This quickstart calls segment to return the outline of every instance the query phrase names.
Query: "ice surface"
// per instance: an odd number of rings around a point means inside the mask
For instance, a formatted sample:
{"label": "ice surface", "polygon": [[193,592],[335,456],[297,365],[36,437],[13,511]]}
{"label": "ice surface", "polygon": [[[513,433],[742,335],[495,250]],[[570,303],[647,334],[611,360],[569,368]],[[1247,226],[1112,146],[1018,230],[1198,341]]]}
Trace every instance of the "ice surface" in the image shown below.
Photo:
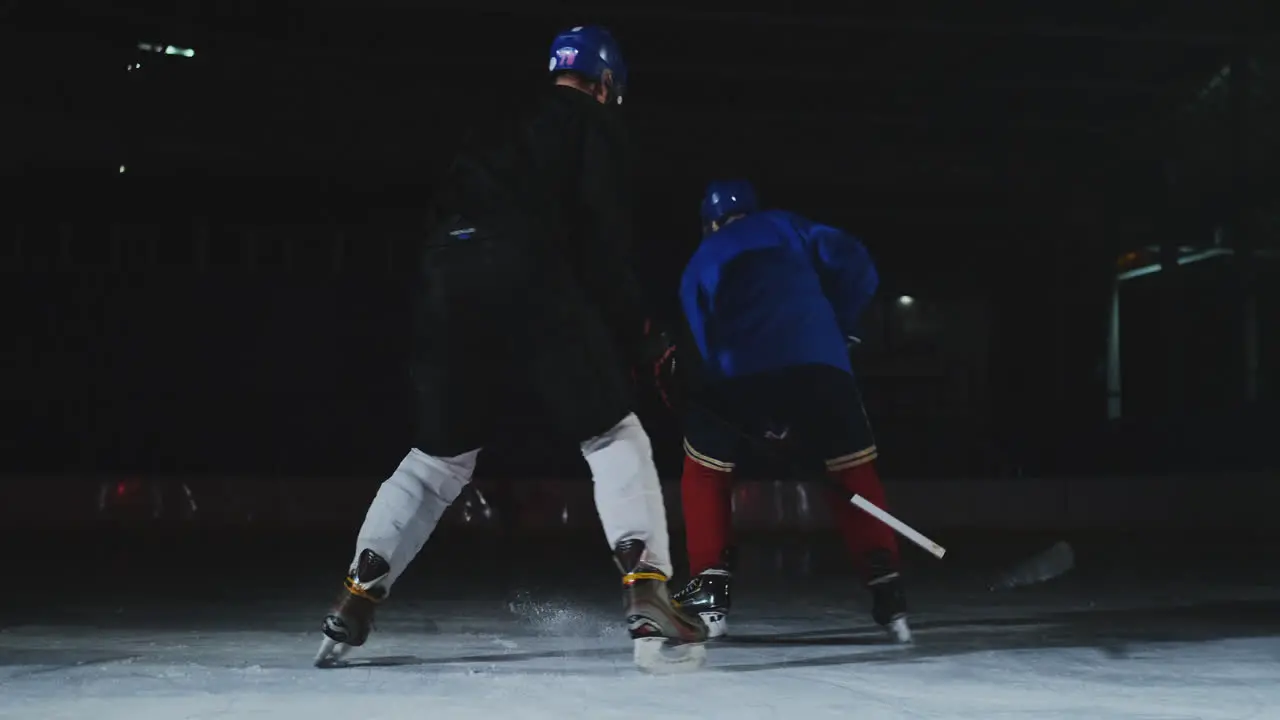
{"label": "ice surface", "polygon": [[319,642],[318,621],[327,598],[280,591],[252,601],[217,598],[185,605],[136,603],[112,609],[97,599],[69,605],[53,615],[0,630],[0,718],[106,720],[247,718],[444,719],[628,718],[947,719],[1110,720],[1116,718],[1230,720],[1280,718],[1280,591],[1248,584],[1203,590],[1168,583],[1153,589],[1137,582],[1100,591],[1069,586],[1001,595],[938,581],[913,593],[917,644],[909,649],[887,645],[852,597],[853,587],[832,582],[790,593],[774,588],[740,588],[730,640],[711,644],[707,669],[677,677],[646,677],[634,668],[613,600],[595,591],[572,595],[517,591],[509,595],[438,599],[403,591],[387,603],[371,643],[352,653],[350,667],[318,671],[308,664]]}

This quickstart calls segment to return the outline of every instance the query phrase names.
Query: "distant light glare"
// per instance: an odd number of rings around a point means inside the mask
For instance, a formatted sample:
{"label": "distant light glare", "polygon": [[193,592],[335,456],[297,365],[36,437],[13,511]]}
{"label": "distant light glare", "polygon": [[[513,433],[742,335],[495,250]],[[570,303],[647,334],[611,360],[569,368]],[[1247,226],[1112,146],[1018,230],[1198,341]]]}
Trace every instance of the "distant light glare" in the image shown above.
{"label": "distant light glare", "polygon": [[120,165],[117,171],[121,174],[125,173],[126,169],[126,165]]}
{"label": "distant light glare", "polygon": [[912,296],[907,295],[903,295],[898,298],[898,304],[904,307],[908,307],[914,304],[915,300]]}
{"label": "distant light glare", "polygon": [[140,42],[137,46],[140,50],[165,54],[168,55],[176,55],[189,58],[194,57],[195,53],[193,49],[180,47],[169,45],[162,45]]}

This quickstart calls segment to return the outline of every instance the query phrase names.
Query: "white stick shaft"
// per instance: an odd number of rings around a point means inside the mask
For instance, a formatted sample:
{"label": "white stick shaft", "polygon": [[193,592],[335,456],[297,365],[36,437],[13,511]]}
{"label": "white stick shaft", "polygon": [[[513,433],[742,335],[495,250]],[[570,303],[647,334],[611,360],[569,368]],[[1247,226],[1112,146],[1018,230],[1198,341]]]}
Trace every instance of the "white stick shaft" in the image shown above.
{"label": "white stick shaft", "polygon": [[885,511],[859,495],[855,494],[851,499],[851,503],[874,517],[936,557],[941,559],[947,551],[942,547]]}

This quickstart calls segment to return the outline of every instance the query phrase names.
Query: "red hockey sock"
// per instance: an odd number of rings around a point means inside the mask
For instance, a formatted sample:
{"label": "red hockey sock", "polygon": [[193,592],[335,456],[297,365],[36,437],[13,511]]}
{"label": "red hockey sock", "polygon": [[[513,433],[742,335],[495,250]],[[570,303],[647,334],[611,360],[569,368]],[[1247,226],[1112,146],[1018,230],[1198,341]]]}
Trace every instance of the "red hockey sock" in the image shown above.
{"label": "red hockey sock", "polygon": [[839,470],[830,471],[830,475],[838,486],[832,488],[833,513],[839,530],[859,572],[865,575],[868,571],[867,563],[869,554],[876,550],[888,551],[890,565],[896,568],[898,564],[898,543],[893,530],[848,501],[856,493],[879,507],[887,510],[884,489],[873,462],[869,462]]}
{"label": "red hockey sock", "polygon": [[695,575],[722,562],[724,552],[730,544],[732,535],[732,470],[717,470],[700,463],[686,455],[681,478],[681,492],[690,572]]}

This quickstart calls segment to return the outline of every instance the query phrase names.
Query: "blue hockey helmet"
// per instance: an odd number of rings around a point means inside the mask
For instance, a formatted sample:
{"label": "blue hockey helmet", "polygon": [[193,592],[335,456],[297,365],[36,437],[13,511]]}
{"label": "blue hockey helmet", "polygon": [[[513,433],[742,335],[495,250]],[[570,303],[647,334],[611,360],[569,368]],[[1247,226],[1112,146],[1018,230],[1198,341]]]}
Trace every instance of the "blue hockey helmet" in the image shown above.
{"label": "blue hockey helmet", "polygon": [[598,26],[576,26],[558,34],[551,43],[549,67],[550,73],[574,72],[597,82],[602,81],[606,69],[612,74],[612,87],[609,94],[609,102],[621,105],[627,81],[627,68],[619,45],[606,28]]}
{"label": "blue hockey helmet", "polygon": [[710,233],[712,223],[717,223],[728,216],[753,212],[758,209],[758,199],[754,188],[749,181],[741,179],[713,181],[708,187],[701,205],[701,220],[705,233]]}

